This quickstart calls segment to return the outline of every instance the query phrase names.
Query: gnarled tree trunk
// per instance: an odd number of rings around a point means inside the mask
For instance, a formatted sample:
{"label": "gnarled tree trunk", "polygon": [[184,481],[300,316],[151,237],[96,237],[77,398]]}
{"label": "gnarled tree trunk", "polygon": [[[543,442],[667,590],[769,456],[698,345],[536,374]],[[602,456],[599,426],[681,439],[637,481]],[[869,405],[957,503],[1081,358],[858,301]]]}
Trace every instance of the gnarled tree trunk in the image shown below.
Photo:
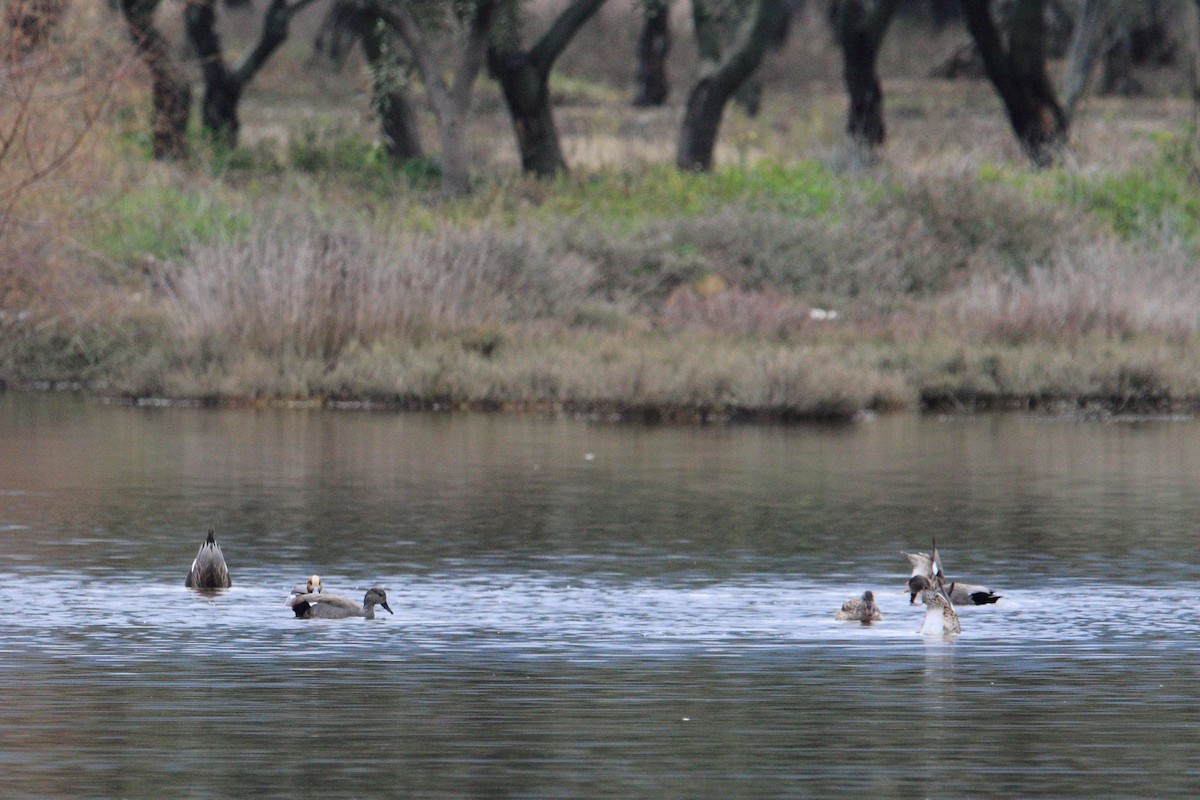
{"label": "gnarled tree trunk", "polygon": [[843,73],[849,97],[847,132],[855,148],[870,159],[885,140],[886,134],[884,115],[883,89],[877,71],[878,54],[887,28],[902,0],[843,0],[838,5],[837,27],[839,43],[843,53]]}
{"label": "gnarled tree trunk", "polygon": [[397,73],[402,68],[387,36],[381,28],[378,17],[365,10],[356,15],[355,24],[361,39],[364,53],[371,67],[372,105],[380,120],[380,131],[385,151],[392,160],[401,161],[421,158],[423,154],[416,116],[408,96],[399,83]]}
{"label": "gnarled tree trunk", "polygon": [[170,56],[168,43],[154,25],[153,17],[160,0],[121,0],[121,9],[135,46],[151,73],[152,87],[152,150],[155,159],[174,159],[187,157],[187,130],[191,101],[191,88],[179,72]]}
{"label": "gnarled tree trunk", "polygon": [[669,95],[669,83],[667,74],[666,61],[671,42],[670,29],[670,0],[643,0],[644,21],[637,48],[636,89],[633,105],[638,107],[661,106],[666,103]]}
{"label": "gnarled tree trunk", "polygon": [[1068,121],[1057,100],[1046,70],[1045,28],[1044,17],[1046,0],[1014,0],[1008,17],[1007,46],[991,13],[988,0],[961,0],[968,29],[977,44],[989,78],[1003,102],[1013,130],[1027,156],[1039,168],[1051,166],[1060,156],[1067,143]]}
{"label": "gnarled tree trunk", "polygon": [[500,84],[513,125],[523,171],[542,177],[551,177],[566,170],[567,166],[561,148],[550,105],[549,76],[555,61],[579,30],[596,12],[606,0],[573,0],[538,41],[527,51],[521,49],[515,24],[504,41],[494,41],[488,49],[488,67],[492,75]]}
{"label": "gnarled tree trunk", "polygon": [[314,0],[299,0],[289,6],[286,0],[272,0],[264,15],[262,32],[256,45],[232,71],[226,64],[219,37],[215,29],[216,0],[188,0],[184,15],[187,34],[200,61],[205,85],[201,116],[203,125],[217,141],[231,147],[236,146],[239,129],[238,108],[242,92],[277,49],[287,38],[291,17]]}
{"label": "gnarled tree trunk", "polygon": [[465,195],[470,189],[470,170],[467,131],[474,84],[486,58],[487,43],[500,0],[474,0],[465,16],[465,28],[449,84],[444,75],[445,41],[435,41],[432,33],[405,3],[392,3],[385,0],[371,0],[367,8],[386,23],[406,45],[420,74],[436,118],[441,151],[442,191],[449,196]]}
{"label": "gnarled tree trunk", "polygon": [[734,46],[724,59],[714,59],[711,55],[719,49],[706,0],[693,0],[693,12],[702,58],[699,77],[689,93],[678,142],[676,164],[681,170],[706,171],[711,170],[716,140],[725,107],[729,100],[742,84],[758,68],[773,33],[782,22],[785,12],[783,0],[757,0],[750,18],[746,21]]}

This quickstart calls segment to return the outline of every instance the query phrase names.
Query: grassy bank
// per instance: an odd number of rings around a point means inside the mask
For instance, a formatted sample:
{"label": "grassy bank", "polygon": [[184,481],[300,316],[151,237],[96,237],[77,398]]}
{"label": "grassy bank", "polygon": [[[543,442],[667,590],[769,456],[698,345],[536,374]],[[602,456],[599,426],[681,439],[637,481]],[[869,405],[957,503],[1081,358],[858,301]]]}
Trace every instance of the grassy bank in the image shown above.
{"label": "grassy bank", "polygon": [[247,102],[247,146],[233,153],[214,154],[197,138],[197,154],[185,165],[149,165],[145,159],[144,93],[135,77],[115,75],[105,111],[61,177],[23,192],[0,244],[0,381],[10,387],[75,387],[106,395],[239,402],[305,401],[499,409],[550,409],[675,419],[798,419],[907,408],[1060,407],[1159,412],[1200,407],[1200,287],[1195,279],[1200,213],[1195,142],[1184,126],[1185,107],[1170,101],[1100,105],[1077,126],[1077,165],[1035,174],[1016,159],[999,109],[980,85],[896,85],[899,116],[886,162],[867,171],[848,167],[840,155],[841,98],[836,85],[768,95],[763,121],[730,115],[714,175],[680,175],[646,144],[670,142],[678,109],[634,113],[614,88],[564,78],[559,116],[574,171],[555,183],[513,177],[508,133],[492,87],[484,87],[477,130],[477,188],[469,198],[447,202],[436,195],[435,164],[391,167],[373,143],[367,114],[323,113],[286,126],[283,138],[252,133],[279,110],[267,94]]}

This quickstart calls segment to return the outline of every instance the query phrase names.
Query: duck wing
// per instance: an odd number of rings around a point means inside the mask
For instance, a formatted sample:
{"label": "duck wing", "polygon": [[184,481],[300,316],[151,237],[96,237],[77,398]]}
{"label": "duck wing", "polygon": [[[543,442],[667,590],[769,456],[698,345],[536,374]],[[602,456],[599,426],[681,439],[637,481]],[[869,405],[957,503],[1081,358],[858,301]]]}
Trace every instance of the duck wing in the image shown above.
{"label": "duck wing", "polygon": [[909,560],[912,567],[911,577],[921,576],[932,580],[933,576],[933,561],[930,555],[926,553],[909,553],[905,552],[904,554]]}
{"label": "duck wing", "polygon": [[331,619],[363,616],[363,605],[343,596],[309,593],[299,595],[296,599],[294,604],[307,603],[310,607],[306,613],[298,616],[303,616],[307,618],[324,618]]}

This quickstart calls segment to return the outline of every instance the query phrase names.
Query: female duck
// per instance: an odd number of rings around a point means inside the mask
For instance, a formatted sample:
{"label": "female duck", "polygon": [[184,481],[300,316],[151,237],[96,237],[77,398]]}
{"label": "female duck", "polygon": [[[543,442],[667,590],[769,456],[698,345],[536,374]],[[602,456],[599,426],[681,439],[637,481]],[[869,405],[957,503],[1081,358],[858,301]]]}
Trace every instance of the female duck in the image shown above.
{"label": "female duck", "polygon": [[185,587],[197,589],[216,589],[231,588],[231,583],[227,566],[220,547],[215,543],[214,531],[209,529],[206,541],[201,545],[185,582]]}
{"label": "female duck", "polygon": [[922,601],[928,608],[920,631],[921,635],[941,635],[945,637],[961,634],[961,627],[958,616],[946,594],[940,589],[928,588],[921,591]]}
{"label": "female duck", "polygon": [[868,590],[864,592],[860,598],[852,598],[846,601],[835,615],[835,619],[839,621],[858,621],[866,624],[882,620],[882,615],[874,600],[873,592]]}
{"label": "female duck", "polygon": [[308,593],[297,596],[293,609],[302,602],[308,606],[303,612],[296,611],[296,616],[306,618],[339,619],[357,617],[369,619],[375,619],[374,608],[377,604],[392,614],[383,589],[376,587],[366,591],[361,607],[353,601],[345,597],[315,593]]}

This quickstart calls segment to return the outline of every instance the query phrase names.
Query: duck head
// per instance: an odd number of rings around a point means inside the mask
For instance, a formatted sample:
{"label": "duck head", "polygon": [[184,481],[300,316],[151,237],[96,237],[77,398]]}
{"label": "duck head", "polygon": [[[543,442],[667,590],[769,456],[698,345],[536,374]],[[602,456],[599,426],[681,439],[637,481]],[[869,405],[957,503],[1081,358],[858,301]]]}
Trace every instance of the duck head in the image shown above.
{"label": "duck head", "polygon": [[377,586],[367,591],[364,598],[364,606],[369,608],[374,605],[379,605],[390,613],[394,613],[388,604],[385,591]]}
{"label": "duck head", "polygon": [[927,591],[931,590],[933,586],[929,579],[921,575],[914,575],[908,581],[908,585],[910,592],[910,604],[914,604],[917,596]]}

